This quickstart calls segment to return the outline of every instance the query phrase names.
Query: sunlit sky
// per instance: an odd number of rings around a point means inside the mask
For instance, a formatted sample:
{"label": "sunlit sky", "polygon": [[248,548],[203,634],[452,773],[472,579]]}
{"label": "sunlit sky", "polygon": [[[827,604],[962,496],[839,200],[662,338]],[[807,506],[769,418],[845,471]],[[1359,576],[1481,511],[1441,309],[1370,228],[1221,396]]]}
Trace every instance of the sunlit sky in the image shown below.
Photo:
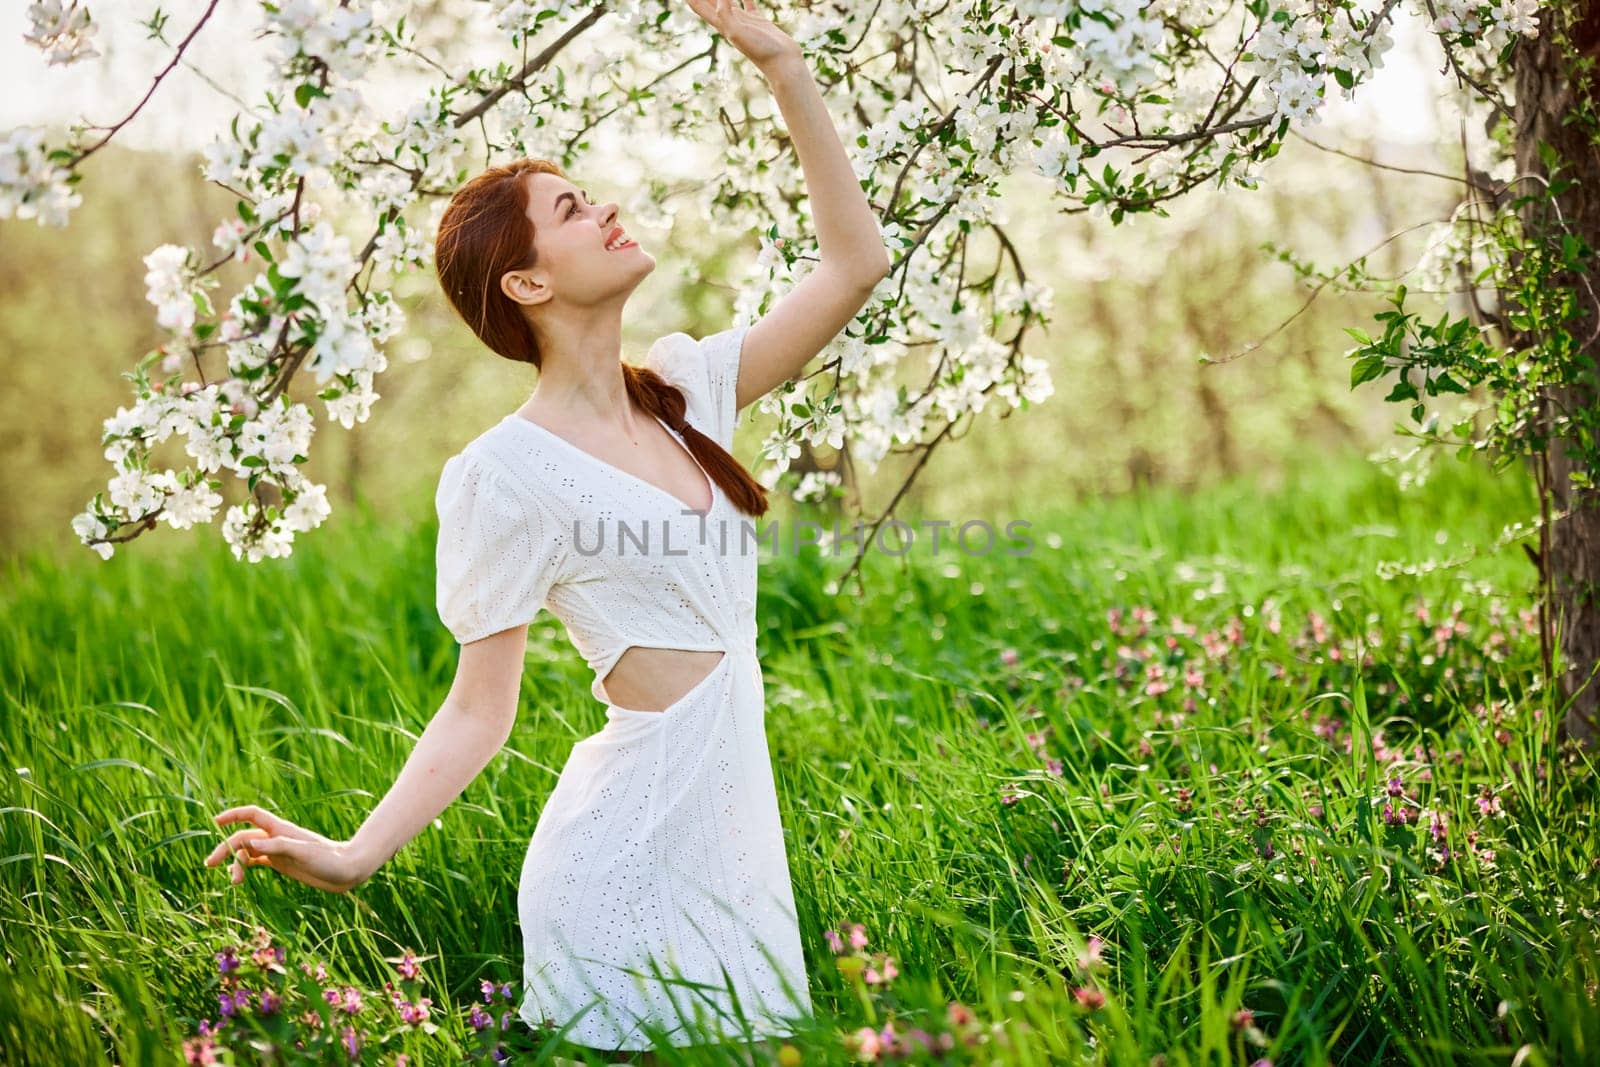
{"label": "sunlit sky", "polygon": [[[100,26],[95,41],[103,57],[67,67],[49,67],[43,54],[22,40],[29,25],[23,2],[7,4],[0,13],[0,64],[6,91],[0,94],[0,127],[61,124],[81,119],[104,125],[120,120],[147,89],[153,77],[171,58],[170,48],[150,40],[138,23],[155,7],[155,1],[120,4],[90,2]],[[168,77],[151,103],[117,136],[117,143],[140,148],[199,148],[241,108],[221,91],[222,87],[252,103],[259,98],[262,81],[248,57],[265,46],[251,39],[260,11],[253,0],[225,0],[187,53],[199,73],[182,65]],[[1321,124],[1306,131],[1320,143],[1335,144],[1345,133],[1393,145],[1434,143],[1441,137],[1436,97],[1449,86],[1438,70],[1440,53],[1417,19],[1402,13],[1394,30],[1395,43],[1376,79],[1359,89],[1355,101],[1345,102],[1334,92]],[[170,41],[180,41],[204,9],[206,0],[162,0],[160,7],[170,15],[165,32]]]}

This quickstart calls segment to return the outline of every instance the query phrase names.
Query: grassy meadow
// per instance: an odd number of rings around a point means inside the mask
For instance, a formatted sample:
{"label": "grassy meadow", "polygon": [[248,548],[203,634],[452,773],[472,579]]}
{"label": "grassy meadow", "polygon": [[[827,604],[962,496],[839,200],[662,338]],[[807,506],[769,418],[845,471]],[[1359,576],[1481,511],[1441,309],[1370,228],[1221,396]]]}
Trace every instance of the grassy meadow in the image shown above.
{"label": "grassy meadow", "polygon": [[[1487,552],[1504,526],[1535,513],[1528,479],[1446,461],[1423,487],[1405,494],[1355,455],[1304,468],[1271,492],[1244,478],[1188,494],[1161,488],[1104,500],[1029,505],[1030,555],[870,554],[863,596],[826,592],[845,562],[812,551],[763,559],[760,604],[768,725],[816,1012],[773,1063],[1219,1064],[1576,1064],[1600,1061],[1593,766],[1552,746],[1559,711],[1540,687],[1530,565],[1518,544]],[[434,614],[431,499],[401,512],[343,507],[288,560],[238,564],[212,528],[185,539],[165,529],[102,562],[90,552],[16,554],[0,564],[0,930],[0,1063],[143,1065],[203,1060],[196,1034],[219,1021],[219,953],[258,992],[266,934],[290,978],[321,962],[329,988],[362,990],[360,1063],[458,1063],[501,1041],[515,1063],[552,1063],[557,1044],[503,1019],[505,982],[521,990],[516,876],[541,807],[572,743],[604,724],[581,659],[549,614],[533,626],[519,721],[507,746],[443,817],[352,894],[332,896],[256,868],[239,887],[200,861],[221,837],[211,813],[254,801],[337,838],[350,835],[387,788],[450,685],[457,649]],[[1465,562],[1382,579],[1379,561],[1455,561]],[[727,1049],[662,1054],[665,1063],[737,1063]],[[426,1026],[406,1024],[385,986],[412,1008],[428,997]],[[214,1062],[259,1062],[220,1038]],[[263,1007],[239,1006],[223,1035]]]}

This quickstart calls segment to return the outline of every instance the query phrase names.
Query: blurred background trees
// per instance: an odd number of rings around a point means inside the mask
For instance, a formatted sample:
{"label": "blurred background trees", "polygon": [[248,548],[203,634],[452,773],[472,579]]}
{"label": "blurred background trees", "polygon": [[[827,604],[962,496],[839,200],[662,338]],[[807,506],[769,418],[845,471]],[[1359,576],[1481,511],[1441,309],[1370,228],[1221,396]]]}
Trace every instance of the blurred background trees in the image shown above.
{"label": "blurred background trees", "polygon": [[[1404,444],[1391,432],[1397,413],[1377,383],[1351,392],[1344,327],[1370,318],[1372,299],[1324,292],[1297,316],[1311,288],[1262,247],[1269,240],[1326,263],[1352,258],[1381,243],[1403,219],[1444,218],[1452,189],[1436,177],[1378,169],[1319,148],[1297,134],[1272,165],[1262,190],[1185,198],[1168,219],[1132,218],[1113,229],[1107,219],[1029,211],[1028,179],[1016,178],[1006,228],[1036,280],[1056,289],[1052,325],[1030,337],[1025,351],[1050,361],[1057,393],[1040,406],[1002,418],[981,417],[957,448],[942,449],[909,495],[912,512],[1025,516],[1030,499],[1124,492],[1157,483],[1199,490],[1216,478],[1248,472],[1268,486],[1289,469],[1343,450],[1389,452]],[[163,339],[144,297],[142,256],[164,240],[206,245],[210,228],[229,206],[228,194],[194,180],[199,157],[112,145],[88,161],[85,182],[94,190],[65,231],[9,224],[0,243],[0,359],[8,388],[0,392],[0,443],[11,460],[0,473],[0,550],[43,547],[82,551],[66,524],[108,471],[99,446],[100,421],[129,398],[122,372]],[[308,473],[328,485],[333,504],[362,498],[413,521],[447,456],[516,405],[534,386],[533,372],[487,352],[452,315],[431,277],[412,276],[398,283],[411,325],[394,343],[370,422],[352,431],[321,424]],[[726,325],[734,299],[726,281],[755,246],[705,245],[695,227],[679,226],[649,244],[663,269],[636,295],[625,351],[637,359],[654,336],[676,329],[708,333]],[[1386,244],[1368,263],[1374,274],[1398,274],[1417,262],[1429,233],[1418,227]],[[1449,167],[1419,147],[1342,141],[1341,150],[1399,165]],[[893,458],[861,487],[869,503],[882,504],[904,477]],[[751,408],[743,457],[754,465],[762,415]],[[1224,365],[1201,366],[1199,356],[1225,357],[1270,334],[1260,349]],[[577,176],[614,197],[601,172]],[[252,261],[223,268],[237,276],[254,275]],[[142,546],[191,536],[172,531]]]}

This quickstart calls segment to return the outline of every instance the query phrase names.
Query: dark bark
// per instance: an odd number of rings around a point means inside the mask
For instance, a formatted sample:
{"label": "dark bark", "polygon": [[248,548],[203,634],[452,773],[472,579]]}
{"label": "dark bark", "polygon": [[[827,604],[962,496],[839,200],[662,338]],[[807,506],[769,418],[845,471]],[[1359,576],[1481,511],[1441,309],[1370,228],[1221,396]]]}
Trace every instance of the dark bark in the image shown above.
{"label": "dark bark", "polygon": [[[1578,181],[1557,198],[1563,223],[1592,247],[1600,247],[1600,150],[1594,142],[1600,132],[1590,128],[1600,88],[1594,65],[1600,54],[1600,0],[1577,0],[1540,8],[1540,36],[1520,42],[1514,61],[1517,173],[1547,175],[1537,148],[1541,141],[1551,146],[1565,165],[1561,176]],[[1548,525],[1538,562],[1547,594],[1543,614],[1566,668],[1557,680],[1560,695],[1571,702],[1558,737],[1576,739],[1587,747],[1600,745],[1600,677],[1594,677],[1600,658],[1600,492],[1574,490],[1568,476],[1574,465],[1563,440],[1552,439],[1540,473],[1552,516],[1571,508],[1571,514]],[[1555,277],[1556,285],[1573,288],[1585,313],[1567,324],[1580,339],[1595,333],[1595,309],[1583,278]],[[1546,397],[1552,409],[1579,410],[1597,404],[1595,389],[1580,387],[1552,388]],[[1552,221],[1535,205],[1524,212],[1523,222],[1531,237]],[[1600,361],[1600,344],[1590,343],[1584,351]],[[1512,191],[1517,195],[1536,191],[1524,183]]]}

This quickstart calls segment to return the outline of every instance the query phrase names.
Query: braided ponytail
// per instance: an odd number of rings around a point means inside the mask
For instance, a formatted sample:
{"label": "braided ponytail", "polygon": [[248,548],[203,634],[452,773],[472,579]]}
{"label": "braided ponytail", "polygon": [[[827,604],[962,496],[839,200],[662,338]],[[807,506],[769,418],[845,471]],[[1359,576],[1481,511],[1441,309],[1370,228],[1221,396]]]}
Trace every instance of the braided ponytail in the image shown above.
{"label": "braided ponytail", "polygon": [[648,413],[659,418],[680,436],[691,453],[739,512],[757,518],[763,516],[769,507],[766,489],[732,456],[717,442],[693,426],[686,418],[686,399],[678,387],[667,381],[652,369],[624,363],[623,368],[628,395],[633,402]]}

